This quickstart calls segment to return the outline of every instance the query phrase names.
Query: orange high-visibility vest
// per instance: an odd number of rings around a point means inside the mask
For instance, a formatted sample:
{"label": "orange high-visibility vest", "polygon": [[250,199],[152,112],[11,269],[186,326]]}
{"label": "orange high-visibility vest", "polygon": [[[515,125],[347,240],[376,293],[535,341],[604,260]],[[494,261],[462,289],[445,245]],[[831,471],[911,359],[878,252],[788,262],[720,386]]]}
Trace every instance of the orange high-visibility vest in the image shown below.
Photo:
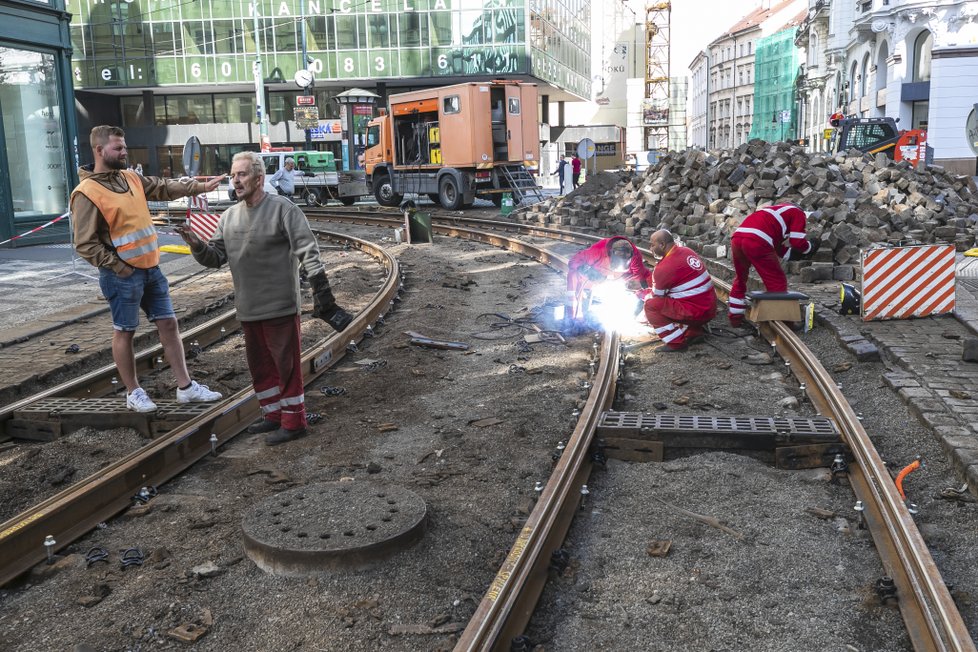
{"label": "orange high-visibility vest", "polygon": [[141,181],[135,171],[121,170],[129,186],[129,190],[125,192],[116,192],[89,178],[82,180],[72,194],[81,192],[96,206],[107,221],[113,246],[119,258],[132,267],[143,269],[149,269],[159,264],[159,252],[157,233],[152,221]]}

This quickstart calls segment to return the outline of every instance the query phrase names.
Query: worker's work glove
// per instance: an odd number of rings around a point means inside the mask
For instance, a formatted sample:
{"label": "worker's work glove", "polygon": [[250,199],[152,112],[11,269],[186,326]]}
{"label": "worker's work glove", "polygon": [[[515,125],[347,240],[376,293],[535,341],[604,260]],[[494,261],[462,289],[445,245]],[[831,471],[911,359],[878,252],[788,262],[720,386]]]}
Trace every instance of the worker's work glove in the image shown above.
{"label": "worker's work glove", "polygon": [[807,254],[805,254],[805,258],[812,258],[819,249],[820,248],[821,240],[816,239],[814,240],[810,240],[811,248]]}
{"label": "worker's work glove", "polygon": [[809,257],[811,255],[803,253],[800,249],[791,248],[788,252],[788,261],[800,261]]}
{"label": "worker's work glove", "polygon": [[352,322],[353,318],[349,313],[337,305],[329,284],[325,271],[312,276],[308,279],[313,291],[313,316],[323,320],[338,332],[342,331]]}
{"label": "worker's work glove", "polygon": [[583,265],[578,268],[578,272],[584,276],[589,280],[593,282],[603,281],[606,277],[600,271],[589,265]]}

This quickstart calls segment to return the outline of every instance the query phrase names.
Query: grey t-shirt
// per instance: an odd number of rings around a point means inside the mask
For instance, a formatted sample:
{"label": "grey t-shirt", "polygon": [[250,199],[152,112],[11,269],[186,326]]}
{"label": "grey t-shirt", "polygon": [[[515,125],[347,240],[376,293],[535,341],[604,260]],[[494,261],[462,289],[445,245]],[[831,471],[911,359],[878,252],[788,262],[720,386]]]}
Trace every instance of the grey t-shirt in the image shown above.
{"label": "grey t-shirt", "polygon": [[253,208],[242,201],[229,208],[222,214],[215,233],[205,247],[192,250],[195,259],[203,265],[216,268],[228,262],[232,274],[237,312],[239,321],[265,320],[297,313],[301,305],[298,277],[298,264],[302,265],[309,277],[324,271],[317,242],[302,211],[290,201],[281,196],[266,194],[265,198]]}

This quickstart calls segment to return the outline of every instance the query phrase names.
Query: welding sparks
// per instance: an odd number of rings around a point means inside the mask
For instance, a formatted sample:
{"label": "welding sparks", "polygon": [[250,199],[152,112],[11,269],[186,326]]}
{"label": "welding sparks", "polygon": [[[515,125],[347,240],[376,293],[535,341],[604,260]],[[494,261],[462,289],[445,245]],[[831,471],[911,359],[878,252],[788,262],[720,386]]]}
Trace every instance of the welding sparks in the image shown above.
{"label": "welding sparks", "polygon": [[605,332],[615,331],[624,336],[634,336],[648,333],[649,328],[647,324],[638,320],[642,316],[640,299],[620,281],[609,281],[596,285],[592,289],[592,302],[589,313],[601,326]]}

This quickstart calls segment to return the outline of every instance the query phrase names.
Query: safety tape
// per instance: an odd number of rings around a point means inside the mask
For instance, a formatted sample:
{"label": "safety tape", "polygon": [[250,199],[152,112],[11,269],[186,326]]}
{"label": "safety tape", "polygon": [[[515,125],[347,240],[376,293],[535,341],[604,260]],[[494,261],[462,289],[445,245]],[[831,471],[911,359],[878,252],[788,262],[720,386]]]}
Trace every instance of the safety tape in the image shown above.
{"label": "safety tape", "polygon": [[70,215],[70,211],[69,211],[46,223],[21,234],[0,242],[0,246],[22,238],[46,228],[51,225],[56,223]]}

